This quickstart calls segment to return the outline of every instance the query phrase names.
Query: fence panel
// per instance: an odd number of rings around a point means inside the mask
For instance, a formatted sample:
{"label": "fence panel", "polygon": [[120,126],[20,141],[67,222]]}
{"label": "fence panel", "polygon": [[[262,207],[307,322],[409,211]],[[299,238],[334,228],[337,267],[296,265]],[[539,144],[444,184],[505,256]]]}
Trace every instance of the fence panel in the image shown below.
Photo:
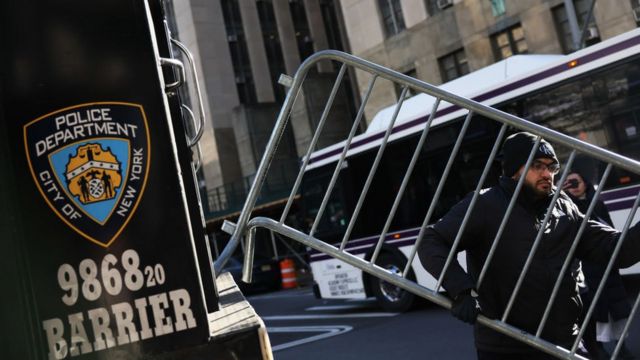
{"label": "fence panel", "polygon": [[[525,163],[525,174],[533,162],[535,153],[542,138],[554,144],[563,146],[571,150],[560,180],[561,185],[570,172],[572,164],[577,154],[585,155],[608,164],[595,196],[586,214],[587,220],[591,215],[601,190],[612,168],[617,167],[640,175],[640,163],[636,161],[493,108],[448,92],[421,81],[351,55],[335,51],[323,51],[313,55],[302,64],[293,80],[245,203],[230,240],[215,264],[217,274],[241,241],[246,236],[243,280],[250,282],[256,228],[265,228],[340,260],[376,277],[447,308],[451,308],[451,301],[439,292],[445,273],[455,259],[461,238],[472,210],[502,143],[508,127],[532,133],[538,137]],[[429,289],[408,278],[408,274],[427,227],[432,222],[435,209],[470,123],[478,115],[496,122],[501,126],[479,180],[474,194],[435,288]],[[435,113],[444,102],[468,110],[415,242],[410,252],[406,267],[401,274],[394,273],[375,264],[421,150],[428,139]],[[262,217],[250,217],[293,106],[306,75],[320,61],[334,61],[341,65],[336,81],[314,134],[282,215],[277,219]],[[370,186],[375,177],[380,160],[383,155],[395,122],[409,89],[413,92],[425,93],[436,99],[405,173],[402,182],[370,259],[364,259],[346,251],[346,246]],[[366,179],[360,196],[340,244],[332,245],[314,236],[333,190],[377,79],[385,79],[401,86],[402,92]],[[285,223],[319,137],[338,89],[349,67],[370,74],[369,84],[350,132],[345,142],[313,224],[308,232],[290,227]],[[535,334],[513,327],[506,322],[540,243],[553,206],[550,206],[545,216],[508,304],[501,318],[492,320],[480,314],[477,321],[486,326],[560,358],[581,359],[576,351],[586,325],[593,313],[595,304],[603,292],[604,280],[598,287],[594,300],[588,311],[578,338],[569,350],[541,339],[542,330],[548,323],[549,314],[563,279],[571,264],[576,249],[588,221],[582,223],[557,278],[550,300]],[[518,195],[522,191],[524,180],[523,175],[518,182],[475,287],[480,288],[483,284],[488,266],[494,260],[495,250],[502,236]],[[640,200],[638,196],[605,272],[605,280],[612,270],[623,241],[627,234]],[[635,302],[625,329],[625,334],[639,306],[640,296]],[[552,199],[552,205],[558,198],[559,190]],[[613,356],[620,350],[618,345]]]}

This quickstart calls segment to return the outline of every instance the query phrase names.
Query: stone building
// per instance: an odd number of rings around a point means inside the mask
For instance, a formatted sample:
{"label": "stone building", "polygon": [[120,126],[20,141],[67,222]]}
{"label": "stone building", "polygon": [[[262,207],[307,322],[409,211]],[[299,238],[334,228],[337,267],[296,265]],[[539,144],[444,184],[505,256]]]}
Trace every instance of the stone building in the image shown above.
{"label": "stone building", "polygon": [[[603,40],[636,28],[640,17],[640,2],[636,0],[340,0],[351,51],[355,55],[433,84],[441,84],[515,54],[558,54],[569,53],[582,46]],[[391,105],[397,100],[401,90],[390,83],[379,82],[372,94],[365,113],[369,122],[380,108]],[[358,77],[357,86],[360,93],[365,91],[368,79],[364,77]],[[576,22],[576,32],[571,32],[572,13]],[[583,41],[578,41],[584,32]]]}
{"label": "stone building", "polygon": [[[315,52],[325,49],[347,49],[339,3],[330,0],[167,0],[172,33],[191,50],[196,61],[207,121],[201,144],[203,155],[202,186],[209,196],[205,206],[208,218],[220,218],[237,212],[243,203],[287,91],[278,81],[281,74],[294,75],[301,62]],[[272,165],[272,175],[267,179],[269,192],[261,197],[260,202],[268,204],[278,201],[289,195],[282,192],[296,178],[299,158],[305,153],[338,71],[331,63],[322,63],[307,76],[306,86],[297,101],[289,124]],[[325,127],[327,133],[342,136],[350,127],[353,102],[349,79],[346,79]],[[193,108],[197,108],[192,87],[188,93],[182,95]],[[330,135],[324,141],[332,142]]]}

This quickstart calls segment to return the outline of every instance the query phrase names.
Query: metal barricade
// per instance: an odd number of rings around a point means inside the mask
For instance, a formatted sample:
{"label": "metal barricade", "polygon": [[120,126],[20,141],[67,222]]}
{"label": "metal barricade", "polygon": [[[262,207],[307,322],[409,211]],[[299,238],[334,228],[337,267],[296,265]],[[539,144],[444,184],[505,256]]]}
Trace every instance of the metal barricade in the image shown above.
{"label": "metal barricade", "polygon": [[[221,270],[244,236],[246,236],[243,281],[250,282],[256,228],[265,228],[294,240],[353,266],[367,273],[446,308],[451,308],[451,301],[439,292],[447,269],[454,260],[460,240],[490,169],[504,139],[507,127],[512,127],[538,136],[525,165],[525,173],[532,164],[535,152],[542,138],[552,143],[570,148],[571,152],[560,178],[561,185],[569,173],[576,154],[581,153],[608,164],[596,193],[585,215],[585,219],[590,218],[601,190],[613,165],[640,175],[640,163],[636,161],[490,107],[445,91],[429,84],[348,54],[330,50],[314,54],[303,63],[294,78],[241,213],[236,224],[225,224],[228,232],[232,232],[231,239],[215,263],[216,274]],[[429,289],[407,278],[413,260],[428,225],[435,221],[432,217],[457,153],[463,141],[465,133],[475,113],[502,124],[475,191],[435,289]],[[461,129],[438,185],[403,273],[395,274],[375,264],[416,162],[420,151],[426,140],[438,107],[443,100],[468,111]],[[425,125],[371,259],[367,260],[349,253],[345,248],[393,128],[394,123],[409,89],[435,97],[436,101]],[[333,61],[342,64],[335,83],[310,144],[287,203],[280,218],[250,217],[298,93],[308,71],[320,61]],[[349,147],[364,114],[364,110],[377,78],[385,79],[403,87],[392,120],[387,128],[340,246],[331,245],[314,236],[347,154]],[[299,189],[312,153],[348,66],[372,75],[367,89],[315,220],[308,234],[285,224],[295,196]],[[582,222],[558,277],[542,319],[535,334],[528,333],[506,323],[551,215],[550,205],[505,311],[500,319],[490,319],[480,314],[477,321],[481,324],[560,358],[569,359],[583,359],[576,352],[587,324],[592,316],[597,300],[602,294],[605,281],[601,282],[583,323],[578,338],[569,350],[541,339],[541,335],[564,276],[570,267],[579,240],[587,224],[587,220]],[[507,222],[523,185],[525,176],[521,176],[479,277],[477,287],[481,286]],[[603,277],[605,280],[614,268],[614,263],[640,201],[637,197]],[[634,303],[622,339],[627,332],[640,304],[640,295]],[[613,353],[614,358],[620,350],[621,340]],[[552,205],[558,198],[558,190],[552,200]]]}

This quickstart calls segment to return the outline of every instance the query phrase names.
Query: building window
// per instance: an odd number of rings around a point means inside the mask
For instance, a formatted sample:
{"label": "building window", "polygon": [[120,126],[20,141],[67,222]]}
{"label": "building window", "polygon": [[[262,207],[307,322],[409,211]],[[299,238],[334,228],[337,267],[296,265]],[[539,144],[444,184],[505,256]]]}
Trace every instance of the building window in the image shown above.
{"label": "building window", "polygon": [[504,59],[517,54],[524,54],[528,52],[528,46],[526,42],[522,25],[518,24],[491,36],[496,61]]}
{"label": "building window", "polygon": [[400,0],[378,0],[380,10],[385,30],[387,36],[392,36],[398,34],[406,28],[405,25],[400,4]]}
{"label": "building window", "polygon": [[256,2],[267,58],[268,63],[271,76],[271,81],[274,93],[276,97],[276,101],[283,101],[286,95],[284,87],[278,84],[278,79],[281,74],[286,73],[285,65],[273,8],[272,0],[258,0]]}
{"label": "building window", "polygon": [[464,49],[459,49],[459,50],[439,58],[438,61],[443,82],[447,82],[469,73],[469,68],[467,60]]}
{"label": "building window", "polygon": [[290,1],[289,5],[298,47],[300,58],[303,61],[314,53],[314,49],[309,27],[303,2],[301,1]]}
{"label": "building window", "polygon": [[[552,11],[556,29],[564,53],[568,53],[576,50],[582,47],[582,43],[577,46],[577,48],[573,41],[572,35],[565,6],[562,4],[553,8]],[[586,46],[600,41],[599,36],[596,29],[594,20],[592,15],[590,19],[588,19],[591,4],[591,0],[575,0],[573,1],[578,23],[578,31],[582,31],[582,30],[586,21],[591,25],[587,27],[584,36],[584,42]]]}
{"label": "building window", "polygon": [[491,0],[491,3],[492,13],[494,17],[497,17],[505,14],[506,11],[505,2],[504,0]]}
{"label": "building window", "polygon": [[443,11],[446,8],[453,6],[453,4],[454,0],[425,0],[425,4],[427,12],[429,16],[434,16],[439,13]]}
{"label": "building window", "polygon": [[442,10],[438,4],[438,0],[425,0],[425,4],[428,15],[432,17],[436,15],[438,13],[442,12]]}
{"label": "building window", "polygon": [[329,45],[329,49],[343,50],[343,46],[340,32],[341,32],[340,24],[338,20],[338,16],[336,13],[336,8],[340,5],[331,0],[320,0],[320,5],[324,27],[326,32]]}
{"label": "building window", "polygon": [[239,99],[242,104],[255,104],[257,100],[250,62],[243,29],[241,16],[238,4],[238,0],[222,0],[221,3],[229,47],[232,59],[236,83]]}

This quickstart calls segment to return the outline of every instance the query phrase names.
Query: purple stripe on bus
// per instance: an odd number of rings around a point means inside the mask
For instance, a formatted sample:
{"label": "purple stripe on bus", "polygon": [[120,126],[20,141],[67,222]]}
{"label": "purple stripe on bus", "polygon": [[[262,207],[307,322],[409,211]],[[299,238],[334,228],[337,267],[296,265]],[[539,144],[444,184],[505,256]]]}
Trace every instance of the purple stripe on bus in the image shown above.
{"label": "purple stripe on bus", "polygon": [[[564,63],[544,71],[491,91],[477,96],[471,99],[480,102],[498,96],[522,86],[528,85],[571,69],[566,63]],[[630,47],[640,44],[640,35],[621,42],[582,57],[574,59],[578,66],[586,64]],[[393,134],[422,123],[426,123],[428,118],[425,116],[399,125],[392,130]],[[353,149],[382,138],[384,137],[384,132],[380,132],[369,137],[353,142],[348,149]],[[310,159],[309,165],[341,153],[344,148],[339,148]],[[436,118],[449,114],[460,109],[460,107],[454,105],[436,112]]]}
{"label": "purple stripe on bus", "polygon": [[[415,243],[415,239],[408,239],[406,240],[400,241],[389,245],[396,247],[409,246]],[[323,254],[318,256],[314,256],[310,258],[310,262],[322,261],[323,260],[334,259],[329,255]],[[356,250],[353,252],[349,252],[348,249],[346,251],[353,255],[359,255],[364,254],[369,252],[373,246],[373,243],[369,247]]]}
{"label": "purple stripe on bus", "polygon": [[[569,67],[567,63],[565,63],[546,70],[542,72],[520,80],[476,97],[472,99],[479,102],[501,95],[506,92],[511,91],[517,88],[528,85],[559,73],[572,69],[574,67]],[[634,37],[600,50],[576,59],[577,65],[578,66],[584,65],[603,57],[636,45],[640,42],[640,37]]]}
{"label": "purple stripe on bus", "polygon": [[601,194],[601,199],[604,201],[608,201],[626,197],[636,196],[640,190],[640,186],[636,186],[617,190],[611,190]]}
{"label": "purple stripe on bus", "polygon": [[[375,235],[368,237],[350,240],[347,247],[344,249],[347,251],[352,248],[366,245],[369,246],[376,244],[379,238],[379,235]],[[394,235],[400,235],[400,239],[404,238],[415,237],[419,234],[419,228],[413,228],[415,229],[404,230],[393,232],[385,237],[385,243],[391,240],[394,240]],[[312,249],[308,252],[312,256],[323,252]],[[337,247],[341,244],[333,244],[333,246]]]}
{"label": "purple stripe on bus", "polygon": [[628,199],[630,200],[625,200],[623,201],[606,204],[607,208],[609,211],[626,210],[631,209],[635,200],[636,199]]}

